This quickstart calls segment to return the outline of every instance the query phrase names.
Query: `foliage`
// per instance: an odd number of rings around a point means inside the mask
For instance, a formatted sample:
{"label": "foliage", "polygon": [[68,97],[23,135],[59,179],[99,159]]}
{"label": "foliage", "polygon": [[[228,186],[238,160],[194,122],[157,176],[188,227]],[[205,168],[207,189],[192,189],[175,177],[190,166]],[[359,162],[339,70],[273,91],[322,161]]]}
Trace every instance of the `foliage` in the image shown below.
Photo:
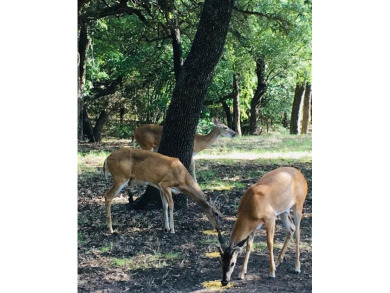
{"label": "foliage", "polygon": [[[87,56],[87,67],[85,96],[89,117],[94,121],[104,108],[109,112],[109,124],[113,126],[109,134],[124,138],[129,137],[136,126],[145,123],[162,123],[175,86],[173,67],[172,46],[169,32],[170,22],[175,17],[179,22],[184,60],[189,51],[196,31],[202,4],[192,0],[174,1],[175,9],[169,14],[154,3],[148,4],[142,1],[128,1],[127,6],[138,13],[118,13],[100,17],[105,10],[118,4],[116,1],[104,1],[91,0],[81,9],[80,18],[88,20],[88,36],[90,44]],[[206,133],[212,126],[210,121],[214,116],[224,120],[225,114],[219,100],[231,93],[233,86],[233,73],[238,76],[240,91],[240,103],[242,126],[249,125],[250,103],[257,85],[256,60],[262,58],[266,64],[266,75],[267,91],[260,106],[260,123],[281,124],[284,113],[290,114],[295,84],[304,80],[311,81],[311,1],[296,0],[292,1],[268,0],[263,1],[247,0],[237,0],[223,55],[215,70],[215,74],[206,97],[207,106],[203,108],[198,129],[199,133]],[[119,84],[114,92],[98,97],[97,92],[108,88],[114,80]],[[123,122],[130,127],[119,126],[119,115],[121,107],[125,109]],[[232,99],[227,99],[226,102],[232,111]]]}

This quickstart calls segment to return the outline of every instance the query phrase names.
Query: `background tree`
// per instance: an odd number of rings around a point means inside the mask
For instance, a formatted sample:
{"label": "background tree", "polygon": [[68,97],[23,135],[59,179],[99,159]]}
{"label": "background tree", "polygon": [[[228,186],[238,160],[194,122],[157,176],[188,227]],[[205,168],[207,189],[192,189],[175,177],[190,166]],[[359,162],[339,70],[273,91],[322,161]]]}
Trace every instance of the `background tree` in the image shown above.
{"label": "background tree", "polygon": [[[191,160],[196,129],[198,124],[199,118],[208,87],[214,74],[214,70],[221,56],[225,41],[233,8],[234,0],[230,0],[227,4],[225,0],[205,0],[197,31],[190,51],[184,63],[177,80],[170,105],[168,109],[164,125],[160,146],[158,152],[165,155],[179,158],[188,170]],[[144,208],[151,204],[154,206],[162,201],[159,196],[145,193],[139,200],[134,203],[135,208]],[[178,208],[186,207],[187,197],[182,195],[181,197],[176,197],[175,206]]]}
{"label": "background tree", "polygon": [[308,134],[310,122],[311,114],[311,105],[312,95],[311,86],[310,82],[307,82],[306,84],[304,97],[302,109],[302,121],[301,134]]}

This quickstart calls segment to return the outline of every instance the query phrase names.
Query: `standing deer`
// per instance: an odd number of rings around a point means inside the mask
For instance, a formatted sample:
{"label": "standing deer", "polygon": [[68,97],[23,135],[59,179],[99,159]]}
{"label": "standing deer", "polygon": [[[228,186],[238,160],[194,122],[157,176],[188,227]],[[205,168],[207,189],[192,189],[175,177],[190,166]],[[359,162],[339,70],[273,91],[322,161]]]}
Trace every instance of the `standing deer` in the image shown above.
{"label": "standing deer", "polygon": [[[280,167],[266,174],[247,190],[241,199],[238,209],[238,215],[231,234],[229,244],[226,245],[219,230],[218,236],[221,247],[219,247],[221,258],[223,277],[221,282],[224,287],[229,282],[237,260],[238,253],[242,251],[244,244],[247,243],[245,259],[239,274],[239,279],[244,279],[247,271],[247,266],[256,230],[260,229],[263,224],[265,226],[267,235],[267,244],[269,252],[270,261],[270,267],[269,278],[275,278],[275,272],[276,268],[283,260],[287,247],[289,241],[295,230],[296,249],[295,272],[300,273],[299,249],[300,235],[300,223],[302,216],[303,205],[307,194],[308,185],[305,179],[301,172],[294,168],[290,167]],[[287,235],[283,246],[275,266],[273,251],[273,244],[275,229],[275,218],[279,215],[287,231]],[[290,209],[292,209],[295,225],[289,217]]]}
{"label": "standing deer", "polygon": [[[194,145],[190,168],[194,179],[196,181],[195,167],[195,163],[193,157],[198,153],[203,150],[208,148],[217,140],[219,136],[229,137],[232,138],[236,136],[236,132],[214,118],[214,122],[215,126],[208,135],[202,135],[195,133]],[[159,147],[163,130],[163,126],[151,124],[145,124],[140,126],[134,130],[134,137],[142,149],[147,150],[157,151]]]}
{"label": "standing deer", "polygon": [[[149,151],[125,147],[111,153],[106,159],[103,166],[103,171],[108,181],[107,170],[112,174],[114,185],[104,194],[106,210],[106,215],[109,233],[113,233],[111,214],[111,203],[113,198],[130,182],[131,185],[142,184],[148,183],[160,190],[160,194],[163,206],[165,225],[165,230],[175,234],[173,214],[174,203],[172,197],[172,192],[177,193],[183,193],[187,195],[200,205],[214,228],[220,231],[220,213],[211,198],[203,193],[201,189],[191,176],[179,159],[170,157],[157,153]],[[170,213],[170,218],[168,218],[168,206]]]}

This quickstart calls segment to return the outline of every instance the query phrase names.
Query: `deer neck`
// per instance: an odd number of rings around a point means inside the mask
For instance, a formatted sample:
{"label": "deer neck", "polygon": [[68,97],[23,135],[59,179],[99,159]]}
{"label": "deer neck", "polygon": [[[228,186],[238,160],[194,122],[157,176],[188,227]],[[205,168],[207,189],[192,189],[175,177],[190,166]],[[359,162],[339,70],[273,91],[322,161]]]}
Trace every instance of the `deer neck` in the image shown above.
{"label": "deer neck", "polygon": [[260,223],[260,221],[259,220],[255,221],[246,217],[239,216],[235,223],[230,237],[229,246],[233,246],[243,240],[247,238],[257,227]]}
{"label": "deer neck", "polygon": [[197,153],[207,148],[213,144],[216,141],[220,134],[220,132],[219,128],[215,126],[207,135],[201,135],[197,134],[194,147],[194,153]]}

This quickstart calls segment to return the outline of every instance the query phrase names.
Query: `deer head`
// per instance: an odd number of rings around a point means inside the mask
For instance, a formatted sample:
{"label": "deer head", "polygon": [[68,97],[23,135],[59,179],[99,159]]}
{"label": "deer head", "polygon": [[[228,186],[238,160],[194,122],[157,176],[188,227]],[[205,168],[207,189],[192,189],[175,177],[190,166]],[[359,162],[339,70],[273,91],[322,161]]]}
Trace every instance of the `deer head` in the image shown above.
{"label": "deer head", "polygon": [[231,276],[231,275],[234,270],[236,263],[238,254],[242,251],[243,247],[247,240],[248,240],[249,236],[245,239],[235,245],[226,245],[226,244],[219,230],[218,232],[218,239],[220,243],[219,252],[220,250],[220,260],[222,268],[222,278],[221,282],[223,286],[225,286],[229,283]]}
{"label": "deer head", "polygon": [[214,119],[214,123],[218,130],[220,135],[222,136],[231,138],[236,136],[236,132],[234,131],[224,124],[220,122],[215,118]]}

